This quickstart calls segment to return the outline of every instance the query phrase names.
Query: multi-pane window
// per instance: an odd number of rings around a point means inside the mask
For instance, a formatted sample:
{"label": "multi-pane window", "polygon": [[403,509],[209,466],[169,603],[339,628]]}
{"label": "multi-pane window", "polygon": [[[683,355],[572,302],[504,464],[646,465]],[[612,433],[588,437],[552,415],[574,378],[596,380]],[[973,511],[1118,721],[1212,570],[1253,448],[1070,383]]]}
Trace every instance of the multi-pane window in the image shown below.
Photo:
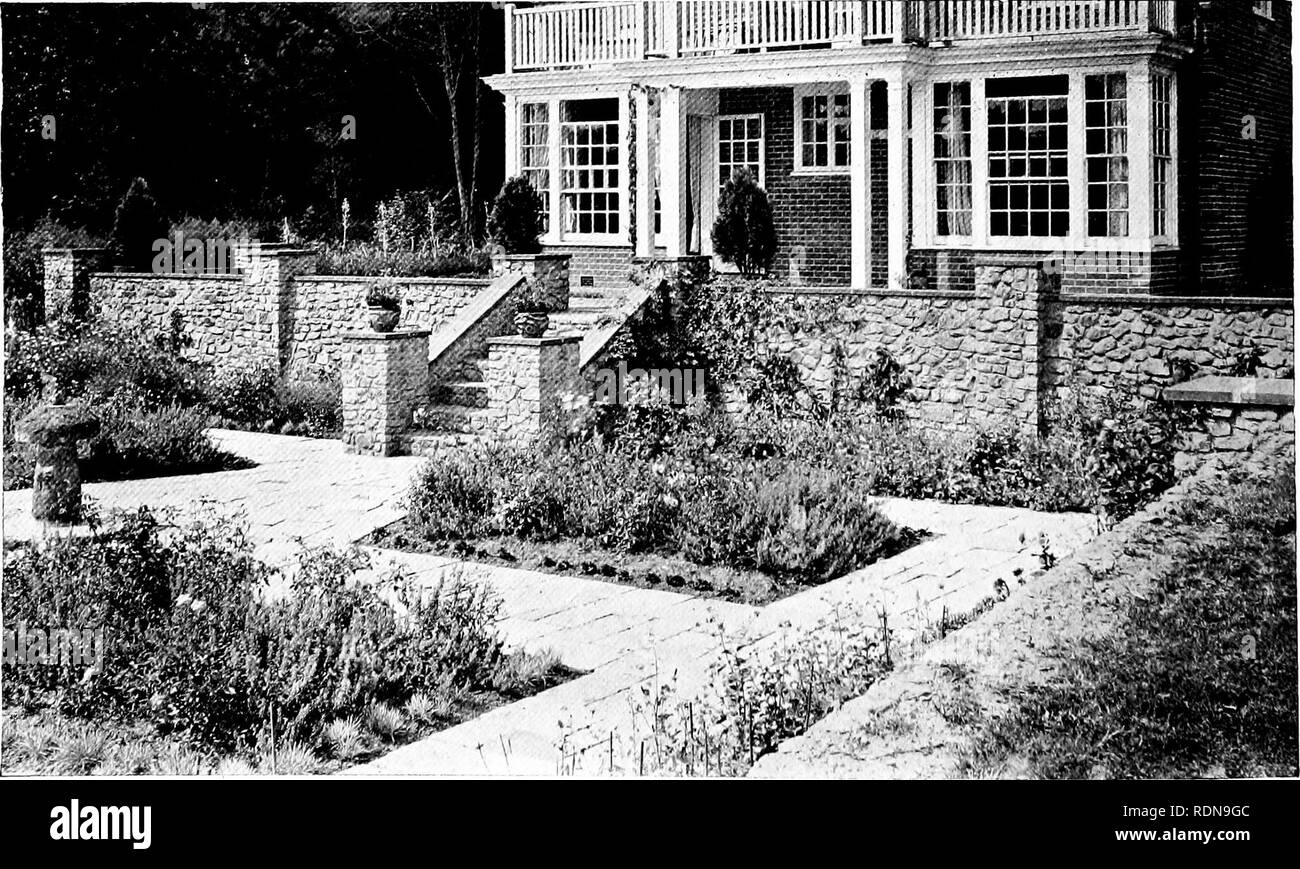
{"label": "multi-pane window", "polygon": [[590,235],[607,235],[619,232],[620,198],[619,181],[620,149],[619,140],[618,101],[614,99],[567,101],[563,105],[561,126],[561,208],[563,231],[567,234]]}
{"label": "multi-pane window", "polygon": [[1152,191],[1153,195],[1152,214],[1152,231],[1155,236],[1168,236],[1170,231],[1171,191],[1171,180],[1173,165],[1171,109],[1172,97],[1172,76],[1165,74],[1157,74],[1152,77]]}
{"label": "multi-pane window", "polygon": [[550,174],[550,141],[549,106],[545,103],[524,103],[520,109],[519,139],[520,145],[519,161],[520,173],[533,187],[542,199],[541,217],[543,229],[548,228],[549,220]]}
{"label": "multi-pane window", "polygon": [[989,194],[989,233],[994,236],[1056,237],[1069,235],[1068,120],[1067,96],[1068,82],[1062,75],[1042,78],[989,80],[987,85]]}
{"label": "multi-pane window", "polygon": [[1269,18],[1273,18],[1273,4],[1272,0],[1253,0],[1253,9],[1258,14]]}
{"label": "multi-pane window", "polygon": [[850,163],[850,100],[848,92],[812,92],[796,91],[796,103],[798,118],[798,168],[809,170],[833,170],[847,168]]}
{"label": "multi-pane window", "polygon": [[720,190],[737,172],[748,171],[758,186],[765,186],[763,151],[763,116],[759,114],[752,115],[724,116],[718,118],[718,146],[719,150],[718,181]]}
{"label": "multi-pane window", "polygon": [[1095,237],[1126,237],[1129,233],[1129,198],[1128,121],[1126,76],[1122,73],[1085,76],[1085,130],[1087,169],[1087,219],[1088,235]]}
{"label": "multi-pane window", "polygon": [[936,233],[940,236],[970,236],[972,231],[971,91],[969,82],[938,83],[934,87],[934,162],[936,182]]}

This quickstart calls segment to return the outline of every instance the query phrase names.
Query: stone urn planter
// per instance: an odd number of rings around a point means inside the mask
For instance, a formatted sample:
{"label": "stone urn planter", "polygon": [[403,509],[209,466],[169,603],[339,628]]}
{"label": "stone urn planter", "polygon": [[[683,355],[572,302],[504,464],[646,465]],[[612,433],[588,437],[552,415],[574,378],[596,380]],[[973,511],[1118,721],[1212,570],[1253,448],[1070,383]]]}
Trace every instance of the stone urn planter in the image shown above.
{"label": "stone urn planter", "polygon": [[515,317],[514,322],[520,336],[527,338],[541,338],[549,326],[549,314],[543,310],[520,310]]}
{"label": "stone urn planter", "polygon": [[381,333],[388,333],[393,331],[400,321],[401,305],[400,297],[392,287],[382,284],[377,284],[368,291],[366,297],[369,324],[374,331]]}
{"label": "stone urn planter", "polygon": [[396,309],[373,305],[368,306],[368,321],[372,329],[377,332],[384,333],[392,332],[398,324],[400,319],[400,309]]}
{"label": "stone urn planter", "polygon": [[77,442],[92,437],[98,433],[100,425],[84,408],[70,404],[54,403],[40,406],[19,422],[16,433],[18,441],[30,444],[34,452],[34,465],[32,507],[33,517],[39,521],[57,524],[75,524],[81,519],[82,489],[77,457]]}

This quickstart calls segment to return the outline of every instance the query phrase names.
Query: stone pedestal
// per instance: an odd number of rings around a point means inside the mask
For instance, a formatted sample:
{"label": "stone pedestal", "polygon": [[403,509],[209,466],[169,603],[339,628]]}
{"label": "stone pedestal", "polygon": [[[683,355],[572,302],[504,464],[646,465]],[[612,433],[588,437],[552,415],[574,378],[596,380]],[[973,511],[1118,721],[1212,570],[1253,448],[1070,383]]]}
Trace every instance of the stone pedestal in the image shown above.
{"label": "stone pedestal", "polygon": [[486,372],[492,436],[499,443],[525,445],[545,441],[563,434],[571,410],[582,394],[579,364],[580,336],[566,336],[531,338],[508,336],[489,339]]}
{"label": "stone pedestal", "polygon": [[77,456],[77,442],[93,436],[99,429],[99,423],[80,407],[63,404],[41,405],[19,423],[16,434],[18,441],[32,445],[34,463],[32,513],[35,520],[56,524],[75,524],[80,521],[82,509],[82,489]]}
{"label": "stone pedestal", "polygon": [[540,300],[544,301],[552,312],[567,310],[569,306],[570,286],[570,254],[546,253],[542,254],[510,254],[495,258],[492,266],[498,277],[505,274],[521,274],[525,276]]}
{"label": "stone pedestal", "polygon": [[90,274],[103,266],[107,257],[107,248],[47,248],[42,251],[43,267],[43,311],[37,312],[38,318],[47,323],[64,316],[84,318],[93,315],[90,293]]}
{"label": "stone pedestal", "polygon": [[344,335],[344,361],[342,372],[343,441],[348,452],[373,455],[390,456],[401,454],[401,437],[411,426],[414,411],[427,405],[429,388],[429,330],[403,330],[389,333],[355,332]]}

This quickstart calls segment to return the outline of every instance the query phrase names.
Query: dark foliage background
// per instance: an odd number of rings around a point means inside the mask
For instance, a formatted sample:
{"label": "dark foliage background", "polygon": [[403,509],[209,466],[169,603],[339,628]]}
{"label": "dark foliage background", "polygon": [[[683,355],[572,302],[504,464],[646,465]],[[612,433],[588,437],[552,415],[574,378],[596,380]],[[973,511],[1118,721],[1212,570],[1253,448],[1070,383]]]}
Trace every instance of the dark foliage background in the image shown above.
{"label": "dark foliage background", "polygon": [[[144,177],[167,216],[278,221],[285,217],[317,236],[336,234],[340,201],[348,196],[355,214],[370,213],[375,203],[398,189],[454,190],[456,183],[443,71],[431,38],[448,19],[459,35],[474,17],[481,26],[479,47],[457,96],[462,122],[473,113],[474,77],[503,69],[503,13],[490,3],[422,4],[129,4],[4,5],[0,10],[3,44],[4,113],[0,128],[5,229],[27,229],[43,216],[103,234],[111,227],[113,209],[135,176]],[[479,85],[481,147],[474,222],[481,232],[483,206],[500,188],[504,132],[500,96]],[[356,140],[342,140],[343,115],[356,117]],[[41,138],[42,117],[56,118],[56,139]],[[462,134],[462,157],[468,166],[472,143]]]}

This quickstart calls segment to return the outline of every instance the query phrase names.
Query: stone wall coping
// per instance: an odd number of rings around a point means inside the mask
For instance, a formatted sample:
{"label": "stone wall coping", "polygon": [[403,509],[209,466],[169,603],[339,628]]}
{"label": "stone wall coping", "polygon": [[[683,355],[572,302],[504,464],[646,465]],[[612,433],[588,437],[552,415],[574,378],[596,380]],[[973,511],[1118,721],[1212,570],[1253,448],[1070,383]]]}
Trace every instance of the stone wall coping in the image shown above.
{"label": "stone wall coping", "polygon": [[239,273],[195,273],[177,272],[173,273],[133,272],[95,272],[91,274],[91,278],[128,279],[136,280],[143,279],[150,279],[163,281],[176,280],[214,279],[221,280],[243,280],[246,275]]}
{"label": "stone wall coping", "polygon": [[529,338],[517,335],[511,335],[494,337],[487,340],[488,346],[522,346],[531,347],[558,346],[571,343],[579,343],[583,338],[579,335],[567,335],[550,336],[538,338]]}
{"label": "stone wall coping", "polygon": [[979,297],[974,291],[899,289],[877,288],[822,287],[763,284],[758,288],[763,292],[776,295],[840,296],[855,297],[893,297],[927,299],[974,299]]}
{"label": "stone wall coping", "polygon": [[488,286],[493,279],[489,277],[442,277],[408,276],[398,277],[355,275],[327,275],[314,274],[295,276],[294,281],[340,282],[353,283],[370,283],[381,282],[404,285],[427,284],[431,283],[472,286]]}
{"label": "stone wall coping", "polygon": [[431,364],[452,348],[456,341],[480,320],[488,315],[496,305],[520,284],[525,282],[524,275],[517,273],[508,273],[494,279],[468,302],[455,316],[452,320],[439,328],[437,336],[431,341],[429,357]]}
{"label": "stone wall coping", "polygon": [[525,262],[539,260],[552,260],[571,259],[571,254],[563,252],[544,252],[524,254],[519,253],[505,254],[504,259],[509,262]]}
{"label": "stone wall coping", "polygon": [[1180,307],[1210,307],[1215,306],[1248,308],[1257,307],[1294,307],[1294,298],[1279,297],[1202,296],[1198,295],[1170,295],[1107,293],[1061,293],[1044,295],[1048,300],[1066,303],[1077,303],[1107,305],[1156,305]]}
{"label": "stone wall coping", "polygon": [[1166,387],[1163,392],[1164,399],[1172,402],[1185,403],[1254,406],[1281,406],[1290,407],[1294,405],[1294,379],[1279,379],[1212,375],[1197,378],[1184,383]]}
{"label": "stone wall coping", "polygon": [[344,333],[343,340],[356,341],[393,342],[414,339],[426,338],[431,334],[431,330],[425,329],[403,329],[385,333],[370,331],[353,331]]}

